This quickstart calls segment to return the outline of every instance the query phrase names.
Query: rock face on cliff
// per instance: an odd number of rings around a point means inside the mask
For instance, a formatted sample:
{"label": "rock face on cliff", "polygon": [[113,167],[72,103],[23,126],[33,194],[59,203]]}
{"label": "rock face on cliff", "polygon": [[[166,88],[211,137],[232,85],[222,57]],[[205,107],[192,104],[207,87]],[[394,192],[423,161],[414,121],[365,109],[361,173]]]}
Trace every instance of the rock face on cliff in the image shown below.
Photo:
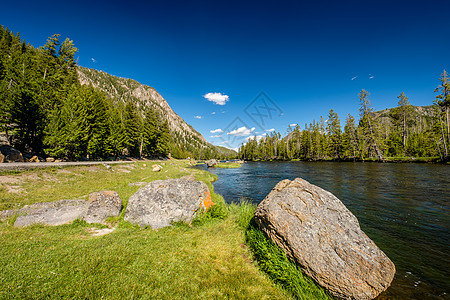
{"label": "rock face on cliff", "polygon": [[172,132],[176,132],[183,137],[195,137],[200,142],[206,144],[207,143],[203,136],[183,120],[180,116],[175,113],[164,98],[153,88],[149,86],[141,84],[134,80],[113,76],[104,72],[86,68],[78,67],[79,80],[81,84],[87,85],[92,84],[94,88],[96,88],[104,92],[110,97],[123,102],[130,100],[136,103],[139,108],[148,107],[152,107],[160,114],[167,117],[170,129]]}
{"label": "rock face on cliff", "polygon": [[209,190],[205,183],[198,181],[194,181],[182,179],[171,179],[167,180],[157,180],[150,183],[146,186],[139,189],[135,194],[130,197],[125,214],[124,220],[142,226],[148,225],[155,229],[170,226],[170,223],[179,221],[190,222],[195,216],[198,210],[208,209],[212,204],[211,197]]}
{"label": "rock face on cliff", "polygon": [[392,262],[360,228],[357,218],[349,211],[339,199],[329,192],[309,183],[302,179],[298,178],[292,181],[286,180],[280,181],[259,205],[255,213],[255,219],[263,232],[273,241],[286,251],[288,257],[297,263],[307,275],[311,277],[320,285],[330,291],[333,295],[347,299],[370,299],[374,298],[389,287],[395,273],[395,267]]}

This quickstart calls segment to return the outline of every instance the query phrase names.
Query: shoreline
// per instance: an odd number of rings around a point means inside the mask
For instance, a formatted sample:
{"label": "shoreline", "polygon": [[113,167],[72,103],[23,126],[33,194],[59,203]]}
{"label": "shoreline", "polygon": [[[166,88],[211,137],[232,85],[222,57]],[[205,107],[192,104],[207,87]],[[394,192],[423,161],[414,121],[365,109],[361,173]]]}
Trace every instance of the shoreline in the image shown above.
{"label": "shoreline", "polygon": [[345,162],[366,163],[364,162],[373,163],[419,163],[442,164],[450,164],[447,160],[446,162],[441,162],[439,158],[428,158],[386,158],[382,161],[375,159],[363,159],[365,160],[357,159],[277,159],[259,160],[261,159],[255,160],[244,160],[247,162],[306,162]]}

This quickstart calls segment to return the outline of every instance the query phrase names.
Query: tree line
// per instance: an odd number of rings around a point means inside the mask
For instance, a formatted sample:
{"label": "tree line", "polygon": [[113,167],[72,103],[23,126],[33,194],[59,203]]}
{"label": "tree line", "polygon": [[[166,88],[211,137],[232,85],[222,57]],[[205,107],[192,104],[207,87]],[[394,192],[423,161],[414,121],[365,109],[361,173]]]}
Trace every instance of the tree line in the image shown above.
{"label": "tree line", "polygon": [[77,159],[99,159],[122,156],[135,156],[166,157],[172,151],[173,156],[181,158],[197,155],[207,158],[218,154],[212,145],[205,147],[206,142],[190,137],[182,139],[175,132],[171,132],[166,117],[150,106],[143,107],[132,101],[117,101],[91,86],[81,85],[78,79],[77,65],[75,54],[78,50],[68,38],[61,42],[59,34],[51,35],[43,47],[36,48],[24,41],[19,35],[0,25],[0,132],[5,134],[12,145],[24,153],[30,153],[72,160]]}
{"label": "tree line", "polygon": [[449,153],[450,136],[449,125],[450,85],[448,73],[444,70],[439,79],[440,85],[434,90],[437,94],[433,105],[428,107],[418,107],[411,105],[407,96],[402,92],[398,97],[398,106],[388,110],[374,113],[369,96],[369,92],[363,89],[359,94],[359,122],[351,114],[347,114],[343,131],[338,114],[331,108],[326,120],[321,116],[319,121],[306,124],[302,130],[298,124],[294,127],[289,126],[286,134],[283,138],[277,131],[262,137],[253,137],[239,148],[239,157],[248,160],[269,160],[273,159],[286,160],[298,159],[303,160],[373,160],[384,161],[388,158],[427,158],[434,159],[444,162],[450,160]]}

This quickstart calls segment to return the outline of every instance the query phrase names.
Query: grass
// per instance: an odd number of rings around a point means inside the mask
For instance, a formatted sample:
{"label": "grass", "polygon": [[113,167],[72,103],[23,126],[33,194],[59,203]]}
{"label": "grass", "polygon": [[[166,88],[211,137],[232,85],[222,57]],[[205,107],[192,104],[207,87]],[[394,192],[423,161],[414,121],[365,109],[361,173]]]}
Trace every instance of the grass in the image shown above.
{"label": "grass", "polygon": [[236,163],[228,162],[226,163],[219,163],[214,166],[214,167],[219,168],[240,168],[242,165],[240,163]]}
{"label": "grass", "polygon": [[[117,229],[105,236],[91,236],[89,229],[102,226],[76,221],[72,224],[52,227],[39,225],[22,228],[13,227],[13,218],[0,221],[0,247],[2,251],[0,258],[0,299],[32,298],[121,299],[125,298],[162,299],[290,299],[325,299],[323,292],[310,282],[304,280],[299,269],[289,262],[276,246],[270,243],[252,222],[255,206],[246,203],[226,205],[222,196],[215,194],[211,183],[217,176],[205,171],[187,168],[188,164],[182,161],[166,161],[161,172],[151,172],[153,162],[138,162],[133,165],[115,165],[109,170],[102,166],[43,169],[22,172],[0,174],[0,205],[9,208],[37,202],[76,198],[86,198],[92,192],[103,190],[116,190],[126,206],[127,200],[140,187],[127,185],[134,182],[149,182],[156,179],[177,178],[188,175],[206,183],[212,192],[212,199],[216,204],[206,213],[199,216],[190,224],[180,223],[156,231],[149,228],[142,228],[123,221],[123,216],[111,220]],[[20,192],[11,192],[10,185],[15,185]]]}
{"label": "grass", "polygon": [[281,248],[268,239],[258,227],[254,220],[254,213],[257,206],[245,202],[238,206],[231,203],[230,210],[234,212],[233,216],[237,217],[237,222],[241,228],[245,230],[247,244],[252,251],[254,258],[258,263],[261,270],[267,274],[271,279],[285,290],[289,292],[292,297],[296,299],[333,299],[333,297],[323,289],[316,285],[308,276],[304,275],[300,268],[294,263],[290,262],[285,253]]}

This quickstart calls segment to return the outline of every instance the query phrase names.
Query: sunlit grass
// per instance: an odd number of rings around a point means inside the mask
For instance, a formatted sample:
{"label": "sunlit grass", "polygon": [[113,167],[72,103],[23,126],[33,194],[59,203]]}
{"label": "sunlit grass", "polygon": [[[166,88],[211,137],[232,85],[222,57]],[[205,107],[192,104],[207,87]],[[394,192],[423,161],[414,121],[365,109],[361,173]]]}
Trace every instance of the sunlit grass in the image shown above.
{"label": "sunlit grass", "polygon": [[242,165],[240,163],[236,163],[228,162],[226,163],[219,163],[214,166],[214,167],[219,168],[240,168]]}

